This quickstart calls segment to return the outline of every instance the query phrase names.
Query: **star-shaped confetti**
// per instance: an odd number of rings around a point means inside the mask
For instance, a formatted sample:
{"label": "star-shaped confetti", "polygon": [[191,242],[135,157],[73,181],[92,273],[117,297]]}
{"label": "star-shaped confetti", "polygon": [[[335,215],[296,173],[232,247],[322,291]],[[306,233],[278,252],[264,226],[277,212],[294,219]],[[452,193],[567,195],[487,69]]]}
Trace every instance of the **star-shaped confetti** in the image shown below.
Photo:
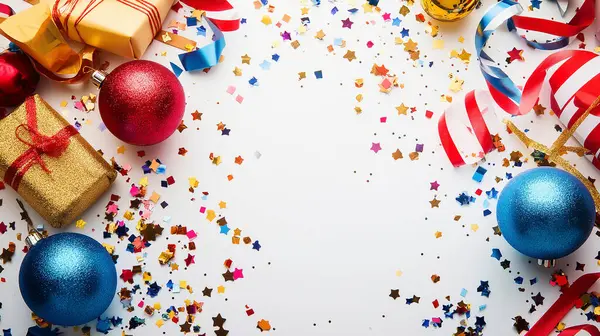
{"label": "star-shaped confetti", "polygon": [[371,150],[376,153],[378,153],[381,149],[382,151],[382,148],[380,144],[381,143],[375,143],[373,142],[371,147],[370,150]]}
{"label": "star-shaped confetti", "polygon": [[510,63],[516,60],[523,61],[524,61],[524,59],[522,55],[523,54],[523,50],[516,49],[514,46],[513,49],[511,51],[507,52],[509,56],[508,62]]}
{"label": "star-shaped confetti", "polygon": [[351,29],[353,22],[348,18],[344,20],[342,20],[342,28],[347,28]]}

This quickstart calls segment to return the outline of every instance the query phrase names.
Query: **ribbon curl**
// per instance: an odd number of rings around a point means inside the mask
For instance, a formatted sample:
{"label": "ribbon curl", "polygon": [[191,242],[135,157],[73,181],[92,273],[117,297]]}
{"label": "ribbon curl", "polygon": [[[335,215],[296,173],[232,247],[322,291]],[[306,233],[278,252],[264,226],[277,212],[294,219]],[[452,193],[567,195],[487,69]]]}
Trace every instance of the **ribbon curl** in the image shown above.
{"label": "ribbon curl", "polygon": [[[548,310],[528,332],[525,336],[547,336],[554,332],[555,328],[572,308],[580,303],[580,297],[589,290],[600,277],[600,273],[589,273],[580,277],[567,289],[561,295]],[[581,331],[586,331],[592,336],[600,336],[600,331],[596,326],[589,325],[579,325],[567,328],[560,333],[559,336],[574,336]]]}
{"label": "ribbon curl", "polygon": [[[489,38],[496,29],[506,23],[509,30],[526,29],[553,35],[557,38],[544,42],[525,39],[531,47],[547,50],[557,49],[567,45],[571,38],[594,21],[593,0],[585,0],[578,12],[568,23],[558,23],[550,20],[530,18],[519,16],[523,9],[520,4],[509,0],[502,0],[487,11],[478,24],[475,41],[476,50],[479,57],[480,67],[489,91],[473,91],[468,93],[463,104],[453,104],[443,114],[438,124],[438,130],[443,147],[453,166],[460,166],[477,162],[487,154],[495,149],[495,144],[489,140],[492,136],[490,130],[495,128],[498,123],[494,106],[498,106],[510,115],[516,116],[528,113],[538,100],[541,87],[550,68],[562,62],[561,66],[550,79],[552,109],[569,128],[600,93],[600,79],[597,75],[597,66],[600,62],[594,53],[576,50],[562,51],[551,55],[536,68],[522,91],[485,51]],[[590,119],[582,129],[595,131],[580,137],[575,134],[585,147],[593,152],[595,156],[600,155],[600,126],[595,134],[596,127],[600,122]],[[600,169],[600,159],[594,158],[593,164]]]}

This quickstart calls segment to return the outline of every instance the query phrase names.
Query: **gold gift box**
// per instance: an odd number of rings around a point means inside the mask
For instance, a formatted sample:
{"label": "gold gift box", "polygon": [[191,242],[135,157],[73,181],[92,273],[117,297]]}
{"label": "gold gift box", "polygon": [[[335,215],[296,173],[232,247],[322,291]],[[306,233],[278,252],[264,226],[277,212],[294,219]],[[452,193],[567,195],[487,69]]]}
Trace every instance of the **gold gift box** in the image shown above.
{"label": "gold gift box", "polygon": [[64,37],[128,58],[140,58],[161,28],[174,0],[56,0],[37,4],[8,18],[0,24],[0,33],[12,41],[49,71],[61,74],[71,74],[79,72],[81,63],[80,55],[71,48]]}
{"label": "gold gift box", "polygon": [[[69,137],[69,143],[62,155],[54,157],[44,154],[40,155],[49,172],[44,171],[39,163],[31,166],[25,173],[18,187],[17,191],[28,204],[34,209],[53,227],[62,227],[73,222],[107,190],[116,177],[116,172],[102,157],[79,133]],[[17,138],[16,132],[19,127],[27,124],[27,115],[25,102],[12,113],[0,121],[0,178],[4,179],[7,170],[17,158],[30,149],[30,146]],[[69,124],[64,118],[36,94],[34,98],[37,111],[37,127],[40,134],[47,136],[52,136]],[[20,127],[20,138],[30,142],[30,135]]]}
{"label": "gold gift box", "polygon": [[[154,38],[155,34],[159,32],[174,0],[127,0],[123,1],[111,0],[80,0],[67,19],[67,15],[69,12],[67,3],[74,1],[66,0],[58,0],[57,8],[61,16],[60,21],[66,26],[62,31],[68,33],[68,38],[129,58],[140,58]],[[75,27],[75,22],[86,10],[88,3],[94,6]],[[154,13],[156,32],[152,31],[152,13]],[[54,2],[50,5],[54,7]]]}

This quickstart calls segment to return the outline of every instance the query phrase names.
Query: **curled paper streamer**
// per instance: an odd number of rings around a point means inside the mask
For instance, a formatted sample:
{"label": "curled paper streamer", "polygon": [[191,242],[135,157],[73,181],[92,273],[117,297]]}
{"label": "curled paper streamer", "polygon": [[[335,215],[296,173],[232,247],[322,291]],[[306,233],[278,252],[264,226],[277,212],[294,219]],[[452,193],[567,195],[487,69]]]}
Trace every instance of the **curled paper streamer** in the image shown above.
{"label": "curled paper streamer", "polygon": [[[577,120],[600,93],[600,88],[597,69],[600,61],[593,52],[581,51],[562,51],[551,55],[533,72],[522,92],[509,77],[484,50],[490,36],[500,26],[505,22],[510,30],[525,29],[554,35],[554,39],[541,43],[531,40],[526,41],[534,48],[549,50],[561,48],[569,43],[570,39],[593,22],[593,0],[585,0],[578,12],[568,23],[559,23],[548,20],[517,16],[524,10],[519,4],[510,0],[502,0],[487,11],[478,25],[475,41],[481,69],[489,91],[471,92],[466,95],[464,102],[451,105],[443,114],[438,124],[438,130],[442,144],[453,166],[475,163],[495,149],[494,144],[490,145],[492,134],[490,130],[500,124],[497,119],[496,107],[510,115],[522,115],[528,113],[536,103],[546,76],[551,68],[562,63],[550,78],[552,109],[566,126],[570,126]],[[600,169],[600,161],[597,157],[600,153],[600,119],[592,112],[575,136],[586,148],[595,154],[593,164]]]}
{"label": "curled paper streamer", "polygon": [[226,44],[224,36],[222,32],[210,19],[206,18],[206,20],[209,26],[213,31],[213,42],[203,47],[194,50],[190,52],[184,53],[178,55],[180,61],[183,66],[184,70],[189,71],[201,70],[212,67],[218,63],[224,48],[225,48]]}
{"label": "curled paper streamer", "polygon": [[[569,288],[565,290],[557,300],[529,331],[525,336],[546,336],[554,333],[556,327],[572,308],[580,303],[580,297],[588,291],[600,278],[600,273],[588,273],[578,278]],[[591,336],[600,336],[600,331],[596,326],[589,325],[578,325],[564,329],[558,336],[564,336],[587,335],[581,331],[587,332]]]}
{"label": "curled paper streamer", "polygon": [[225,31],[225,32],[238,30],[240,25],[240,20],[238,15],[233,6],[226,0],[182,0],[181,2],[196,9],[206,11],[206,17],[218,27],[220,31]]}
{"label": "curled paper streamer", "polygon": [[5,4],[1,3],[0,4],[0,23],[4,21],[5,19],[14,14],[14,12],[11,7]]}

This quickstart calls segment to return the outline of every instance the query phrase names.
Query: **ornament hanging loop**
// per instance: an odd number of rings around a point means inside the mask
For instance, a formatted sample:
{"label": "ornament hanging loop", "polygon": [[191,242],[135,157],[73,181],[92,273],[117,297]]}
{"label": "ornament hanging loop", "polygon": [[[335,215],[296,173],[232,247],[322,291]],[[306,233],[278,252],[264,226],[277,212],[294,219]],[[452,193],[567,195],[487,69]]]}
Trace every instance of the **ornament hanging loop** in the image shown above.
{"label": "ornament hanging loop", "polygon": [[37,229],[33,226],[33,223],[21,200],[17,199],[17,203],[22,210],[21,215],[22,219],[25,220],[28,226],[28,236],[25,238],[25,242],[29,248],[37,244],[43,237]]}

